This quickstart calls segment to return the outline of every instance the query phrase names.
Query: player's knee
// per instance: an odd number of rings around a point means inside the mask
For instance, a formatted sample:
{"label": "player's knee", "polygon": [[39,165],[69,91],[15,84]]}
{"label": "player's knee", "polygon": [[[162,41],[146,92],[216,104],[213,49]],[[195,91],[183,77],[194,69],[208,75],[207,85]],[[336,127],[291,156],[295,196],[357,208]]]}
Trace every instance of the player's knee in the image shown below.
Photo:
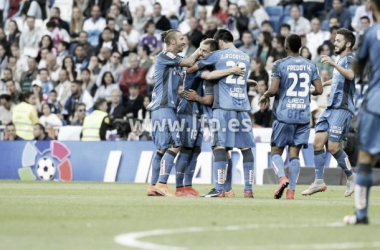
{"label": "player's knee", "polygon": [[250,149],[246,149],[248,150],[242,150],[243,159],[243,163],[252,162],[254,162],[254,155],[253,157],[252,150]]}
{"label": "player's knee", "polygon": [[328,144],[328,151],[333,155],[337,153],[338,152],[340,148],[339,147],[339,143],[337,142],[333,142],[329,141]]}
{"label": "player's knee", "polygon": [[227,161],[226,153],[226,149],[222,148],[217,148],[216,150],[215,148],[213,152],[214,156],[215,162]]}
{"label": "player's knee", "polygon": [[317,141],[314,141],[313,145],[314,151],[319,151],[323,149],[324,147],[324,146],[323,142],[319,141],[315,140]]}

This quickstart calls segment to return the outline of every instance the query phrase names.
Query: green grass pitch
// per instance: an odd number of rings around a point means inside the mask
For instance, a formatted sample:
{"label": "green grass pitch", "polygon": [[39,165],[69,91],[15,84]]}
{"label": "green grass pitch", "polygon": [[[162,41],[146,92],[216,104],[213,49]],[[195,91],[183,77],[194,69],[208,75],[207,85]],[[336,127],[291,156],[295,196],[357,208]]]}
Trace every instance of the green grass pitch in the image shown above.
{"label": "green grass pitch", "polygon": [[[294,201],[272,199],[275,186],[254,186],[255,199],[242,199],[242,186],[234,186],[237,198],[170,198],[145,196],[148,185],[137,184],[107,183],[16,182],[1,181],[0,186],[0,249],[136,249],[133,244],[150,249],[304,249],[380,249],[380,187],[374,187],[371,192],[370,226],[343,227],[342,219],[345,215],[354,213],[354,197],[343,198],[345,187],[329,186],[326,192],[303,198],[299,193],[307,187],[298,185]],[[128,234],[120,238],[133,245],[123,246],[115,241],[115,236]],[[195,185],[202,194],[209,190],[210,185]],[[141,232],[143,234],[130,234]]]}

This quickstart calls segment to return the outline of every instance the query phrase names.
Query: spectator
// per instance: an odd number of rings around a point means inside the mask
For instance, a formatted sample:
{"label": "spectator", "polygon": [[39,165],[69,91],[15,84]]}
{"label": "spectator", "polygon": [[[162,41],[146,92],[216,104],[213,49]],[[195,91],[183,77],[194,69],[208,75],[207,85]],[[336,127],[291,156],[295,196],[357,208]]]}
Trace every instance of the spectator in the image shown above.
{"label": "spectator", "polygon": [[338,18],[334,16],[333,16],[329,18],[329,28],[332,29],[330,28],[336,26],[340,27],[341,26]]}
{"label": "spectator", "polygon": [[198,13],[199,27],[200,31],[205,32],[207,26],[206,22],[207,24],[207,10],[204,6],[200,6],[198,7],[198,11],[197,15]]}
{"label": "spectator", "polygon": [[83,14],[78,7],[73,7],[72,12],[70,26],[70,31],[69,29],[70,36],[70,40],[72,43],[75,42],[79,42],[79,36],[82,30],[83,25],[84,23],[84,19]]}
{"label": "spectator", "polygon": [[82,84],[82,90],[87,90],[90,94],[93,98],[94,97],[97,89],[97,85],[96,84],[91,78],[91,74],[90,70],[86,68],[87,69],[82,70],[80,80],[81,78]]}
{"label": "spectator", "polygon": [[22,73],[21,78],[20,84],[21,84],[22,91],[30,91],[31,89],[31,85],[32,81],[36,79],[38,74],[38,71],[36,58],[29,57],[27,61],[29,70],[26,71]]}
{"label": "spectator", "polygon": [[226,24],[229,16],[229,12],[228,8],[230,3],[229,2],[228,0],[216,0],[212,11],[212,15],[222,22],[224,24]]}
{"label": "spectator", "polygon": [[2,75],[4,69],[5,70],[7,68],[8,64],[8,57],[5,45],[1,44],[0,45],[0,75]]}
{"label": "spectator", "polygon": [[304,32],[305,33],[309,33],[311,29],[310,26],[310,21],[307,19],[301,16],[300,9],[300,8],[297,4],[293,4],[291,7],[291,19],[287,22],[291,27],[291,31],[294,33]]}
{"label": "spectator", "polygon": [[46,7],[46,1],[36,0],[31,0],[30,3],[28,10],[26,14],[27,16],[31,16],[35,18],[36,19],[40,19],[44,20],[47,18]]}
{"label": "spectator", "polygon": [[86,56],[89,58],[95,54],[95,49],[88,41],[88,36],[87,32],[83,31],[81,31],[79,35],[79,40],[78,44],[81,44],[84,48],[86,52]]}
{"label": "spectator", "polygon": [[34,125],[33,129],[33,133],[34,139],[32,140],[41,141],[49,141],[53,140],[52,138],[48,136],[47,132],[45,131],[45,127],[40,123],[38,123]]}
{"label": "spectator", "polygon": [[110,60],[112,51],[111,50],[110,48],[105,46],[100,49],[100,52],[98,56],[99,62],[102,66],[106,65],[109,60]]}
{"label": "spectator", "polygon": [[268,128],[272,126],[272,112],[269,107],[269,102],[265,102],[267,103],[261,103],[259,104],[260,108],[260,110],[255,113],[254,114],[254,125],[262,127]]}
{"label": "spectator", "polygon": [[[7,68],[3,70],[2,74],[2,78],[0,82],[0,92],[4,92],[7,91],[7,84],[6,86],[7,81],[13,80],[13,73],[12,69],[8,68]],[[15,82],[15,86],[18,92],[19,91],[21,90],[20,84],[17,82]]]}
{"label": "spectator", "polygon": [[20,40],[21,33],[19,29],[16,21],[12,20],[9,23],[9,32],[7,36],[7,40],[8,44],[12,44],[14,43],[18,44]]}
{"label": "spectator", "polygon": [[332,52],[327,44],[324,44],[319,47],[318,46],[317,53],[318,55],[314,58],[313,62],[317,67],[319,71],[320,72],[325,69],[328,70],[331,75],[332,75],[333,71],[334,68],[332,67],[328,64],[323,64],[321,61],[321,56],[324,55],[328,56],[332,56]]}
{"label": "spectator", "polygon": [[198,30],[199,24],[197,19],[193,18],[191,18],[189,23],[190,25],[190,32],[188,33],[189,39],[190,37],[190,42],[197,48],[198,48],[200,44],[204,37],[201,31]]}
{"label": "spectator", "polygon": [[[52,9],[51,7],[50,20],[55,19],[56,19],[57,23],[56,24],[63,29],[66,30],[67,33],[70,33],[70,29],[69,24],[65,21],[61,19],[61,11],[59,7],[53,7]],[[74,10],[72,14],[73,16],[74,12]],[[72,26],[72,23],[71,24]]]}
{"label": "spectator", "polygon": [[47,104],[48,103],[51,109],[51,113],[57,114],[57,115],[62,121],[61,110],[61,106],[57,99],[58,99],[58,95],[56,91],[54,89],[50,92],[49,97]]}
{"label": "spectator", "polygon": [[123,119],[125,116],[127,111],[125,107],[123,106],[121,102],[122,93],[119,89],[115,89],[111,91],[111,103],[109,107],[108,113],[110,117],[111,121],[112,124],[115,119]]}
{"label": "spectator", "polygon": [[70,37],[69,32],[64,29],[61,28],[59,24],[59,20],[56,18],[52,18],[46,25],[47,30],[46,32],[52,39],[55,47],[57,47],[60,42],[64,41],[68,43],[70,42]]}
{"label": "spectator", "polygon": [[154,23],[156,27],[159,31],[165,31],[171,29],[170,21],[164,16],[161,14],[162,8],[161,4],[159,2],[155,2],[153,6],[153,13],[152,20]]}
{"label": "spectator", "polygon": [[267,59],[269,56],[272,50],[271,43],[272,38],[269,32],[265,31],[264,31],[260,33],[258,38],[259,44],[257,53],[257,57],[261,57],[260,58],[264,65],[265,64],[266,64]]}
{"label": "spectator", "polygon": [[156,28],[154,23],[152,21],[148,21],[146,25],[146,30],[145,28],[146,33],[140,38],[140,46],[147,45],[148,45],[151,51],[152,51],[152,55],[157,55],[162,49],[162,41],[160,35],[155,33]]}
{"label": "spectator", "polygon": [[5,135],[6,139],[4,140],[9,141],[23,141],[23,139],[17,135],[15,125],[12,123],[8,123],[6,126],[5,130],[6,134]]}
{"label": "spectator", "polygon": [[76,72],[80,72],[88,67],[89,62],[89,58],[85,55],[86,52],[84,48],[81,44],[78,44],[75,49],[74,51],[74,55],[73,59],[75,70]]}
{"label": "spectator", "polygon": [[300,55],[306,59],[311,60],[312,58],[312,53],[311,55],[310,51],[308,47],[303,47],[305,46],[301,47],[300,51]]}
{"label": "spectator", "polygon": [[352,29],[351,28],[351,14],[349,10],[347,8],[343,7],[343,0],[333,0],[333,9],[331,9],[328,15],[328,19],[332,18],[330,17],[334,17],[338,18],[340,24],[342,28]]}
{"label": "spectator", "polygon": [[64,69],[68,72],[69,80],[72,82],[77,79],[78,71],[76,69],[73,58],[71,56],[67,56],[63,59],[62,68],[63,69]]}
{"label": "spectator", "polygon": [[204,37],[205,39],[209,38],[213,38],[215,34],[217,31],[218,20],[216,18],[212,17],[211,17],[207,19],[206,24],[206,28]]}
{"label": "spectator", "polygon": [[351,24],[352,28],[356,31],[359,32],[361,28],[361,18],[363,17],[367,17],[370,21],[370,25],[372,25],[373,21],[373,16],[371,8],[371,0],[364,0],[364,5],[359,6],[356,10],[353,18]]}
{"label": "spectator", "polygon": [[246,30],[249,25],[249,20],[247,16],[241,14],[239,10],[238,5],[236,4],[231,3],[228,8],[229,10],[229,17],[227,20],[226,26],[231,32],[234,36],[235,40],[237,40],[241,38],[242,37],[242,33]]}
{"label": "spectator", "polygon": [[141,47],[139,47],[138,53],[140,60],[140,67],[146,70],[147,72],[150,69],[153,64],[153,62],[151,58],[150,57],[150,51],[149,46],[145,45]]}
{"label": "spectator", "polygon": [[[138,126],[134,126],[131,128],[132,130],[128,135],[127,141],[150,141],[152,140],[152,136],[146,131],[142,131],[140,130],[140,126],[136,125]],[[133,119],[133,124],[141,124],[142,122],[142,121],[135,119]]]}
{"label": "spectator", "polygon": [[104,47],[109,48],[111,52],[120,51],[117,42],[113,41],[112,32],[110,28],[107,27],[102,31],[101,36],[99,42],[99,44],[97,48],[97,52],[98,52]]}
{"label": "spectator", "polygon": [[119,39],[120,31],[119,33],[119,28],[116,23],[115,18],[111,17],[108,17],[106,20],[106,28],[109,28],[111,32],[112,39],[112,43],[113,42],[117,43]]}
{"label": "spectator", "polygon": [[143,105],[144,97],[140,95],[140,85],[135,83],[132,83],[129,87],[129,95],[128,100],[125,105],[126,109],[126,116],[130,118],[137,118],[138,111],[142,108],[143,108]]}
{"label": "spectator", "polygon": [[261,78],[260,80],[259,78],[257,85],[258,85],[257,92],[258,94],[254,96],[254,97],[251,103],[251,113],[255,114],[256,112],[261,111],[259,110],[265,107],[259,107],[259,101],[262,95],[267,91],[268,87],[268,83],[265,79]]}
{"label": "spectator", "polygon": [[182,52],[179,53],[179,55],[185,58],[191,55],[195,52],[197,48],[191,43],[191,38],[190,40],[189,34],[188,34],[184,36],[184,39],[185,45],[182,51]]}
{"label": "spectator", "polygon": [[285,37],[279,35],[275,37],[274,37],[272,41],[272,49],[270,54],[268,58],[267,57],[266,68],[269,70],[271,70],[274,62],[276,61],[287,57],[287,54],[284,47],[285,45]]}
{"label": "spectator", "polygon": [[286,38],[291,32],[290,33],[291,27],[290,25],[285,23],[286,24],[282,24],[280,27],[280,35]]}
{"label": "spectator", "polygon": [[142,5],[141,5],[136,8],[136,13],[135,13],[133,25],[134,27],[139,33],[141,36],[144,32],[145,34],[145,29],[146,25],[149,20],[150,19],[146,16],[145,15],[145,7]]}
{"label": "spectator", "polygon": [[107,111],[108,107],[106,99],[99,99],[95,104],[95,111],[89,115],[84,118],[83,128],[81,136],[81,141],[102,141],[106,140],[106,132],[110,127],[110,120]]}
{"label": "spectator", "polygon": [[15,126],[17,136],[18,136],[25,140],[33,140],[33,125],[39,123],[39,118],[38,120],[37,112],[34,106],[35,104],[35,97],[33,93],[29,91],[23,93],[21,99],[20,103],[14,107],[13,112],[12,120]]}
{"label": "spectator", "polygon": [[16,60],[16,62],[13,66],[13,68],[10,66],[8,67],[12,68],[12,72],[14,73],[15,79],[15,80],[19,82],[21,80],[21,76],[23,71],[27,70],[27,60],[25,57],[21,58],[20,48],[19,48],[18,44],[14,43],[11,46],[11,50],[12,58],[13,56]]}
{"label": "spectator", "polygon": [[71,94],[71,89],[70,91],[71,86],[71,82],[69,81],[68,74],[67,70],[63,69],[62,68],[59,74],[59,79],[58,84],[55,89],[57,91],[58,97],[57,95],[57,100],[61,106],[62,107],[64,106],[68,98]]}
{"label": "spectator", "polygon": [[87,114],[88,112],[89,114],[93,107],[93,99],[90,94],[86,90],[82,90],[82,82],[80,81],[76,81],[72,82],[70,87],[71,93],[72,94],[68,97],[66,102],[62,111],[62,115],[64,116],[66,121],[69,123],[72,121],[76,109],[76,105],[79,103],[83,103],[85,104],[87,109]]}
{"label": "spectator", "polygon": [[263,22],[265,21],[269,21],[270,19],[267,13],[264,8],[259,2],[260,1],[247,1],[247,8],[250,14],[251,12],[252,14],[250,17],[250,22],[249,29],[252,30],[258,29]]}
{"label": "spectator", "polygon": [[250,72],[249,79],[251,79],[257,81],[261,80],[259,79],[264,79],[267,83],[269,80],[269,76],[265,69],[265,66],[262,61],[260,57],[256,57],[251,61],[250,68],[251,74]]}
{"label": "spectator", "polygon": [[48,54],[46,57],[46,66],[49,74],[49,78],[55,86],[58,82],[59,78],[59,73],[61,69],[61,67],[57,64],[57,60],[56,56],[52,54]]}
{"label": "spectator", "polygon": [[133,83],[137,83],[140,87],[140,93],[144,95],[146,94],[147,89],[146,76],[147,72],[143,68],[139,67],[139,62],[138,58],[136,54],[132,54],[129,56],[129,60],[130,68],[128,68],[124,71],[121,79],[119,85],[120,83],[120,88],[125,96],[129,96],[129,86]]}
{"label": "spectator", "polygon": [[40,29],[36,28],[35,27],[35,18],[31,16],[28,16],[26,20],[27,25],[27,29],[25,31],[25,28],[20,36],[20,41],[19,43],[21,54],[26,55],[35,56],[37,51],[38,45],[40,38],[41,34]]}
{"label": "spectator", "polygon": [[34,105],[38,113],[42,112],[41,111],[41,108],[43,100],[42,85],[41,81],[39,80],[34,80],[32,83],[32,92],[34,93],[35,97],[35,103]]}
{"label": "spectator", "polygon": [[252,33],[248,31],[244,31],[242,37],[242,39],[243,45],[238,49],[250,56],[251,60],[256,56],[257,52],[257,45],[256,47],[253,43],[253,38]]}
{"label": "spectator", "polygon": [[119,89],[119,87],[117,83],[115,81],[113,76],[111,72],[108,71],[103,74],[101,81],[101,85],[97,90],[94,99],[94,101],[98,100],[100,98],[106,99],[109,102],[111,102],[111,94],[112,90]]}
{"label": "spectator", "polygon": [[121,2],[118,0],[114,1],[106,0],[90,0],[88,6],[87,10],[85,14],[88,16],[91,14],[92,17],[93,13],[93,9],[96,5],[98,8],[99,12],[99,16],[101,16],[105,17],[106,15],[106,13],[109,9],[111,4],[114,3],[114,4],[117,3],[121,5]]}
{"label": "spectator", "polygon": [[106,26],[106,22],[104,18],[99,15],[101,15],[100,8],[98,5],[94,5],[91,10],[91,17],[85,21],[83,26],[83,30],[87,32],[88,36],[88,41],[92,46],[96,47],[99,43],[99,37],[102,31]]}
{"label": "spectator", "polygon": [[270,34],[274,34],[273,28],[271,22],[268,20],[266,20],[262,22],[261,26],[261,30],[262,32],[265,31],[269,33]]}
{"label": "spectator", "polygon": [[51,108],[49,104],[48,103],[44,103],[42,106],[42,114],[43,114],[40,118],[40,123],[44,126],[48,128],[55,127],[59,127],[63,125],[61,120],[60,119],[56,114],[52,113],[51,112]]}
{"label": "spectator", "polygon": [[12,111],[15,106],[15,105],[12,101],[12,97],[8,94],[4,94],[0,95],[0,124],[7,124],[11,122],[12,120]]}
{"label": "spectator", "polygon": [[330,34],[329,32],[325,32],[321,30],[321,24],[320,20],[316,17],[311,20],[311,32],[306,35],[307,41],[307,46],[312,54],[312,58],[314,58],[317,54],[317,50],[319,46],[323,44],[324,41],[329,39],[330,38]]}
{"label": "spectator", "polygon": [[330,39],[326,40],[325,40],[323,44],[327,44],[328,45],[331,52],[331,56],[334,50],[335,46],[334,47],[335,40],[339,26],[334,26],[330,28]]}
{"label": "spectator", "polygon": [[69,49],[69,43],[63,41],[59,43],[58,47],[57,62],[59,66],[63,66],[63,59],[69,56],[70,56]]}
{"label": "spectator", "polygon": [[151,119],[151,115],[150,111],[146,109],[149,104],[151,101],[151,100],[150,96],[145,96],[143,102],[143,108],[141,108],[138,112],[138,117],[137,115],[138,120],[143,121],[142,127],[143,125],[143,131],[147,131],[150,135],[152,130]]}
{"label": "spectator", "polygon": [[155,1],[147,0],[127,0],[124,2],[128,2],[129,9],[132,14],[137,14],[137,11],[138,13],[140,7],[144,7],[144,12],[146,6],[146,15],[151,16],[153,13],[153,7],[152,2],[156,2]]}
{"label": "spectator", "polygon": [[39,70],[39,78],[42,84],[42,86],[43,100],[46,101],[48,100],[48,97],[50,93],[54,88],[54,87],[53,83],[49,80],[49,73],[47,69],[45,68]]}
{"label": "spectator", "polygon": [[103,74],[106,72],[111,72],[112,75],[114,79],[115,79],[113,83],[118,83],[120,80],[122,76],[124,69],[123,65],[120,63],[121,59],[121,54],[118,52],[113,52],[111,57],[108,63],[104,66],[102,68],[97,78],[96,84],[98,88],[99,86],[100,88],[103,77]]}
{"label": "spectator", "polygon": [[[21,89],[19,83],[19,82],[21,78],[22,73],[22,69],[18,68],[17,65],[17,59],[13,56],[9,56],[8,59],[8,68],[12,73],[12,79],[16,79],[15,80],[17,83],[17,87],[20,91]],[[6,68],[3,72],[3,76],[5,71],[6,73]]]}
{"label": "spectator", "polygon": [[84,120],[86,116],[86,105],[83,103],[79,103],[76,105],[76,109],[74,117],[71,123],[72,126],[83,126]]}
{"label": "spectator", "polygon": [[20,92],[17,90],[15,82],[12,80],[8,80],[7,82],[6,80],[7,92],[11,97],[12,101],[14,104],[18,104],[20,101]]}
{"label": "spectator", "polygon": [[108,15],[108,17],[111,17],[115,19],[116,23],[120,30],[123,26],[123,22],[128,20],[124,15],[120,13],[120,9],[116,4],[115,6],[114,4],[110,6],[110,11]]}
{"label": "spectator", "polygon": [[315,17],[316,13],[317,13],[322,10],[325,9],[325,5],[324,0],[303,0],[304,13],[304,17],[310,20],[314,17]]}
{"label": "spectator", "polygon": [[129,53],[135,51],[139,42],[139,32],[134,29],[133,28],[133,20],[131,19],[127,19],[129,20],[124,20],[121,27],[122,27],[122,31],[120,33],[119,40],[119,44],[121,48],[123,57],[125,57],[129,55]]}
{"label": "spectator", "polygon": [[6,0],[6,3],[8,3],[8,12],[6,11],[4,12],[3,19],[4,24],[7,21],[5,20],[10,20],[14,18],[12,17],[16,17],[16,15],[20,10],[22,0]]}
{"label": "spectator", "polygon": [[91,74],[91,80],[92,82],[96,82],[99,74],[101,70],[102,66],[100,63],[99,58],[96,56],[91,56],[90,61],[88,68]]}

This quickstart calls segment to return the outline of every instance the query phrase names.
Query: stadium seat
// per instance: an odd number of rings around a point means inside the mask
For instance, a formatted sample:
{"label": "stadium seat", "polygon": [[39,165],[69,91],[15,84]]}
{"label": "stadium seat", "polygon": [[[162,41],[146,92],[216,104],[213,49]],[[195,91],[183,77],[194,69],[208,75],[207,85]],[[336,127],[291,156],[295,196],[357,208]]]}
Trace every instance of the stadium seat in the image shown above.
{"label": "stadium seat", "polygon": [[273,32],[278,32],[279,28],[281,24],[282,18],[282,16],[278,16],[280,17],[272,16],[274,17],[270,17],[270,21],[273,29],[275,31]]}
{"label": "stadium seat", "polygon": [[171,18],[169,19],[171,26],[172,29],[177,29],[179,25],[179,21],[178,20],[174,18]]}
{"label": "stadium seat", "polygon": [[282,16],[283,14],[283,7],[281,6],[267,6],[265,9],[270,18],[272,18],[274,16]]}
{"label": "stadium seat", "polygon": [[349,10],[351,14],[351,18],[353,18],[355,14],[356,10],[358,7],[357,5],[353,5],[349,7]]}
{"label": "stadium seat", "polygon": [[284,15],[282,18],[281,24],[282,23],[283,24],[288,22],[291,18],[291,16]]}
{"label": "stadium seat", "polygon": [[328,20],[323,20],[321,26],[322,31],[329,31],[329,24]]}

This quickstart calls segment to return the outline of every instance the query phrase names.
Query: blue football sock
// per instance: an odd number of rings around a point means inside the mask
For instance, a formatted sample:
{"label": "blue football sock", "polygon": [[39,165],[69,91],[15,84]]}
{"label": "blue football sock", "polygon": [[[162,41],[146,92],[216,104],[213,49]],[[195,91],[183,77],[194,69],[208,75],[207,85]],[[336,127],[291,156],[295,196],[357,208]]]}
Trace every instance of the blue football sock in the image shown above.
{"label": "blue football sock", "polygon": [[230,191],[232,188],[232,159],[230,158],[228,159],[227,170],[227,174],[225,184],[225,189],[226,191]]}
{"label": "blue football sock", "polygon": [[226,171],[227,160],[226,153],[226,149],[222,148],[223,149],[215,149],[214,152],[214,163],[216,170],[216,187],[217,191],[221,192],[225,190],[225,186],[224,188],[225,183]]}
{"label": "blue football sock", "polygon": [[252,187],[254,178],[254,172],[253,174],[254,166],[254,158],[251,149],[246,150],[242,151],[243,159],[244,179],[244,185],[245,183],[244,191],[252,191]]}
{"label": "blue football sock", "polygon": [[184,183],[185,171],[191,156],[191,149],[188,149],[182,148],[177,159],[176,166],[176,187],[179,188],[184,186]]}
{"label": "blue football sock", "polygon": [[368,215],[369,196],[370,188],[373,183],[373,178],[372,169],[370,164],[363,164],[359,163],[358,167],[356,173],[357,171],[355,182],[355,198],[356,214],[358,219],[360,220],[364,218]]}
{"label": "blue football sock", "polygon": [[323,179],[324,177],[324,167],[326,159],[326,153],[325,149],[323,149],[319,151],[314,151],[315,172],[315,178],[318,179]]}
{"label": "blue football sock", "polygon": [[197,159],[201,152],[201,148],[197,146],[193,149],[193,150],[192,154],[190,158],[190,162],[187,167],[185,172],[184,185],[187,186],[192,186],[192,182],[194,174],[195,169],[197,164]]}
{"label": "blue football sock", "polygon": [[278,177],[279,178],[285,176],[284,167],[284,163],[281,157],[282,156],[278,154],[274,154],[273,156],[272,154],[272,165],[276,174]]}
{"label": "blue football sock", "polygon": [[163,156],[164,155],[159,152],[156,152],[153,158],[152,163],[152,172],[151,181],[151,185],[155,185],[157,182],[159,177],[160,169],[160,163]]}
{"label": "blue football sock", "polygon": [[353,174],[353,173],[351,169],[351,165],[348,158],[347,154],[341,149],[339,149],[339,151],[335,154],[333,155],[334,157],[337,161],[339,165],[343,170],[348,178],[349,177]]}
{"label": "blue football sock", "polygon": [[289,189],[291,190],[295,190],[295,189],[300,171],[300,162],[299,158],[291,158],[290,160],[289,177]]}
{"label": "blue football sock", "polygon": [[161,166],[160,171],[159,182],[165,184],[166,184],[170,174],[172,168],[174,164],[174,160],[176,156],[176,153],[172,152],[174,151],[167,150],[163,157],[161,161]]}

